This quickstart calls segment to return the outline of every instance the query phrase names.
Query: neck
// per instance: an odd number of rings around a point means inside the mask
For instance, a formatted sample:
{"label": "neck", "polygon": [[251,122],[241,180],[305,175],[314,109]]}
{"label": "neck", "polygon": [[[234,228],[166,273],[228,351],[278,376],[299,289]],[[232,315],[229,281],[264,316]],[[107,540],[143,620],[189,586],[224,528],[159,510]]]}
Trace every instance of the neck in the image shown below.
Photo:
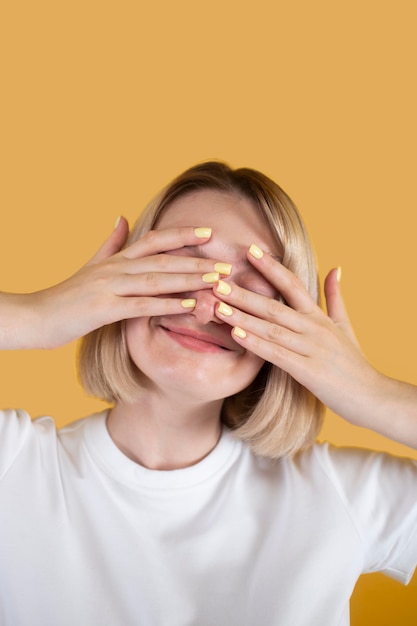
{"label": "neck", "polygon": [[135,403],[118,402],[110,413],[107,424],[110,435],[115,443],[124,454],[134,461],[147,468],[157,470],[170,470],[184,468],[195,464],[207,456],[216,445],[220,437],[221,431],[220,413],[222,400],[204,404],[198,403],[185,404],[177,399],[145,392]]}

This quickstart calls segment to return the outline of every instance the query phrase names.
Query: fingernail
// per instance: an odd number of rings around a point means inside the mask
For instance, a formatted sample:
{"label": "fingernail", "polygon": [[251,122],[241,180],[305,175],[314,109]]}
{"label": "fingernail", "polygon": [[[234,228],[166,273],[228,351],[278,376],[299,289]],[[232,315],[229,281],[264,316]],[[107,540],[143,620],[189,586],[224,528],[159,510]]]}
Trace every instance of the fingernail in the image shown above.
{"label": "fingernail", "polygon": [[211,272],[207,273],[202,276],[202,280],[206,283],[214,283],[219,281],[219,277],[220,277],[218,272]]}
{"label": "fingernail", "polygon": [[220,280],[219,279],[216,289],[217,292],[223,295],[230,295],[231,291],[232,291],[230,285],[224,281]]}
{"label": "fingernail", "polygon": [[181,305],[183,308],[190,309],[195,307],[196,305],[196,299],[193,299],[189,298],[191,299],[186,299],[182,300]]}
{"label": "fingernail", "polygon": [[212,228],[199,227],[194,229],[194,235],[198,238],[210,238],[212,233]]}
{"label": "fingernail", "polygon": [[337,282],[340,283],[342,274],[342,270],[340,266],[337,269],[337,275],[336,273]]}
{"label": "fingernail", "polygon": [[263,257],[263,252],[257,245],[253,244],[252,244],[249,249],[249,254],[255,258],[259,259]]}
{"label": "fingernail", "polygon": [[233,330],[233,334],[242,339],[246,338],[247,334],[246,333],[242,328],[238,327],[234,327]]}
{"label": "fingernail", "polygon": [[217,262],[219,263],[215,263],[214,268],[215,271],[221,274],[226,275],[230,275],[230,274],[232,270],[232,265],[228,263],[227,263]]}
{"label": "fingernail", "polygon": [[121,215],[119,215],[116,220],[114,224],[114,231],[117,228],[121,220]]}
{"label": "fingernail", "polygon": [[216,310],[220,313],[227,316],[231,316],[233,314],[233,310],[230,306],[223,302],[221,302]]}

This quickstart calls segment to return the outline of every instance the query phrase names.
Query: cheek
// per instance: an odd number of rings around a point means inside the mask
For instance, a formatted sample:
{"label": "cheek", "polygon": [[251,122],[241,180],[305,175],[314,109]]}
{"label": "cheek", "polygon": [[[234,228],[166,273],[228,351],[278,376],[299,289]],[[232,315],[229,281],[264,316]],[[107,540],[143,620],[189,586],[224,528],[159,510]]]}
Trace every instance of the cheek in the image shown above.
{"label": "cheek", "polygon": [[250,352],[246,352],[240,356],[235,365],[222,372],[218,371],[216,384],[222,395],[225,398],[240,392],[251,384],[257,376],[265,362],[264,360]]}
{"label": "cheek", "polygon": [[149,318],[137,318],[126,320],[126,344],[129,355],[135,364],[142,353],[146,352],[147,342],[147,334],[149,326]]}

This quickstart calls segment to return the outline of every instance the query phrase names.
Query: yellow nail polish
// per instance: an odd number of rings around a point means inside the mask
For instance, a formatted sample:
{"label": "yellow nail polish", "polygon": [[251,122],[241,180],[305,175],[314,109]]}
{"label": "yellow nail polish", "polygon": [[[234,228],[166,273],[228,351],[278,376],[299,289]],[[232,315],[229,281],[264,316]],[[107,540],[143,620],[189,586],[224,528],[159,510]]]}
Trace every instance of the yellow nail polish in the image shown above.
{"label": "yellow nail polish", "polygon": [[202,277],[203,282],[208,283],[214,283],[219,281],[219,277],[220,277],[218,272],[211,272],[204,274]]}
{"label": "yellow nail polish", "polygon": [[212,228],[199,227],[194,229],[194,235],[198,238],[210,238],[212,233]]}
{"label": "yellow nail polish", "polygon": [[196,299],[195,299],[189,298],[191,299],[186,299],[182,300],[181,305],[182,307],[187,309],[194,308],[196,305]]}
{"label": "yellow nail polish", "polygon": [[242,339],[246,338],[247,334],[246,333],[242,328],[238,327],[234,327],[233,330],[233,334]]}
{"label": "yellow nail polish", "polygon": [[116,230],[121,220],[122,217],[123,216],[119,215],[116,220],[114,224],[114,230]]}
{"label": "yellow nail polish", "polygon": [[336,273],[337,282],[340,283],[342,274],[342,270],[340,266],[337,269],[337,275]]}
{"label": "yellow nail polish", "polygon": [[216,290],[219,294],[226,295],[230,295],[231,291],[232,291],[230,285],[224,281],[223,280],[219,280]]}
{"label": "yellow nail polish", "polygon": [[217,311],[222,314],[227,316],[231,316],[233,314],[233,310],[230,306],[223,302],[221,302],[218,307]]}
{"label": "yellow nail polish", "polygon": [[215,271],[221,274],[226,275],[230,275],[232,270],[232,265],[228,263],[217,262],[219,263],[215,263],[214,268]]}
{"label": "yellow nail polish", "polygon": [[252,244],[249,249],[249,254],[254,257],[254,258],[259,259],[263,257],[263,252],[257,245],[253,244]]}

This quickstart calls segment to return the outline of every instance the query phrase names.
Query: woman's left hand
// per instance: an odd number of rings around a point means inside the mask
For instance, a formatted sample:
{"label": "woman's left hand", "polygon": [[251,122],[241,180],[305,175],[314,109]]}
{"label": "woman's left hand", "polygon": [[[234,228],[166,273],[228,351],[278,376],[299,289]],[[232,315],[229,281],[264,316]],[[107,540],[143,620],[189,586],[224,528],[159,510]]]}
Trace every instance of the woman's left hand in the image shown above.
{"label": "woman's left hand", "polygon": [[333,269],[327,277],[324,286],[327,308],[327,316],[315,302],[297,277],[267,253],[258,259],[248,252],[248,259],[282,296],[286,303],[249,291],[228,281],[231,291],[229,295],[220,294],[218,287],[214,294],[231,307],[226,314],[222,313],[223,307],[217,308],[216,316],[233,326],[233,338],[245,348],[282,369],[307,388],[332,410],[352,422],[358,424],[368,404],[385,377],[374,369],[368,362],[361,351],[350,323],[343,301],[337,276],[339,270]]}

